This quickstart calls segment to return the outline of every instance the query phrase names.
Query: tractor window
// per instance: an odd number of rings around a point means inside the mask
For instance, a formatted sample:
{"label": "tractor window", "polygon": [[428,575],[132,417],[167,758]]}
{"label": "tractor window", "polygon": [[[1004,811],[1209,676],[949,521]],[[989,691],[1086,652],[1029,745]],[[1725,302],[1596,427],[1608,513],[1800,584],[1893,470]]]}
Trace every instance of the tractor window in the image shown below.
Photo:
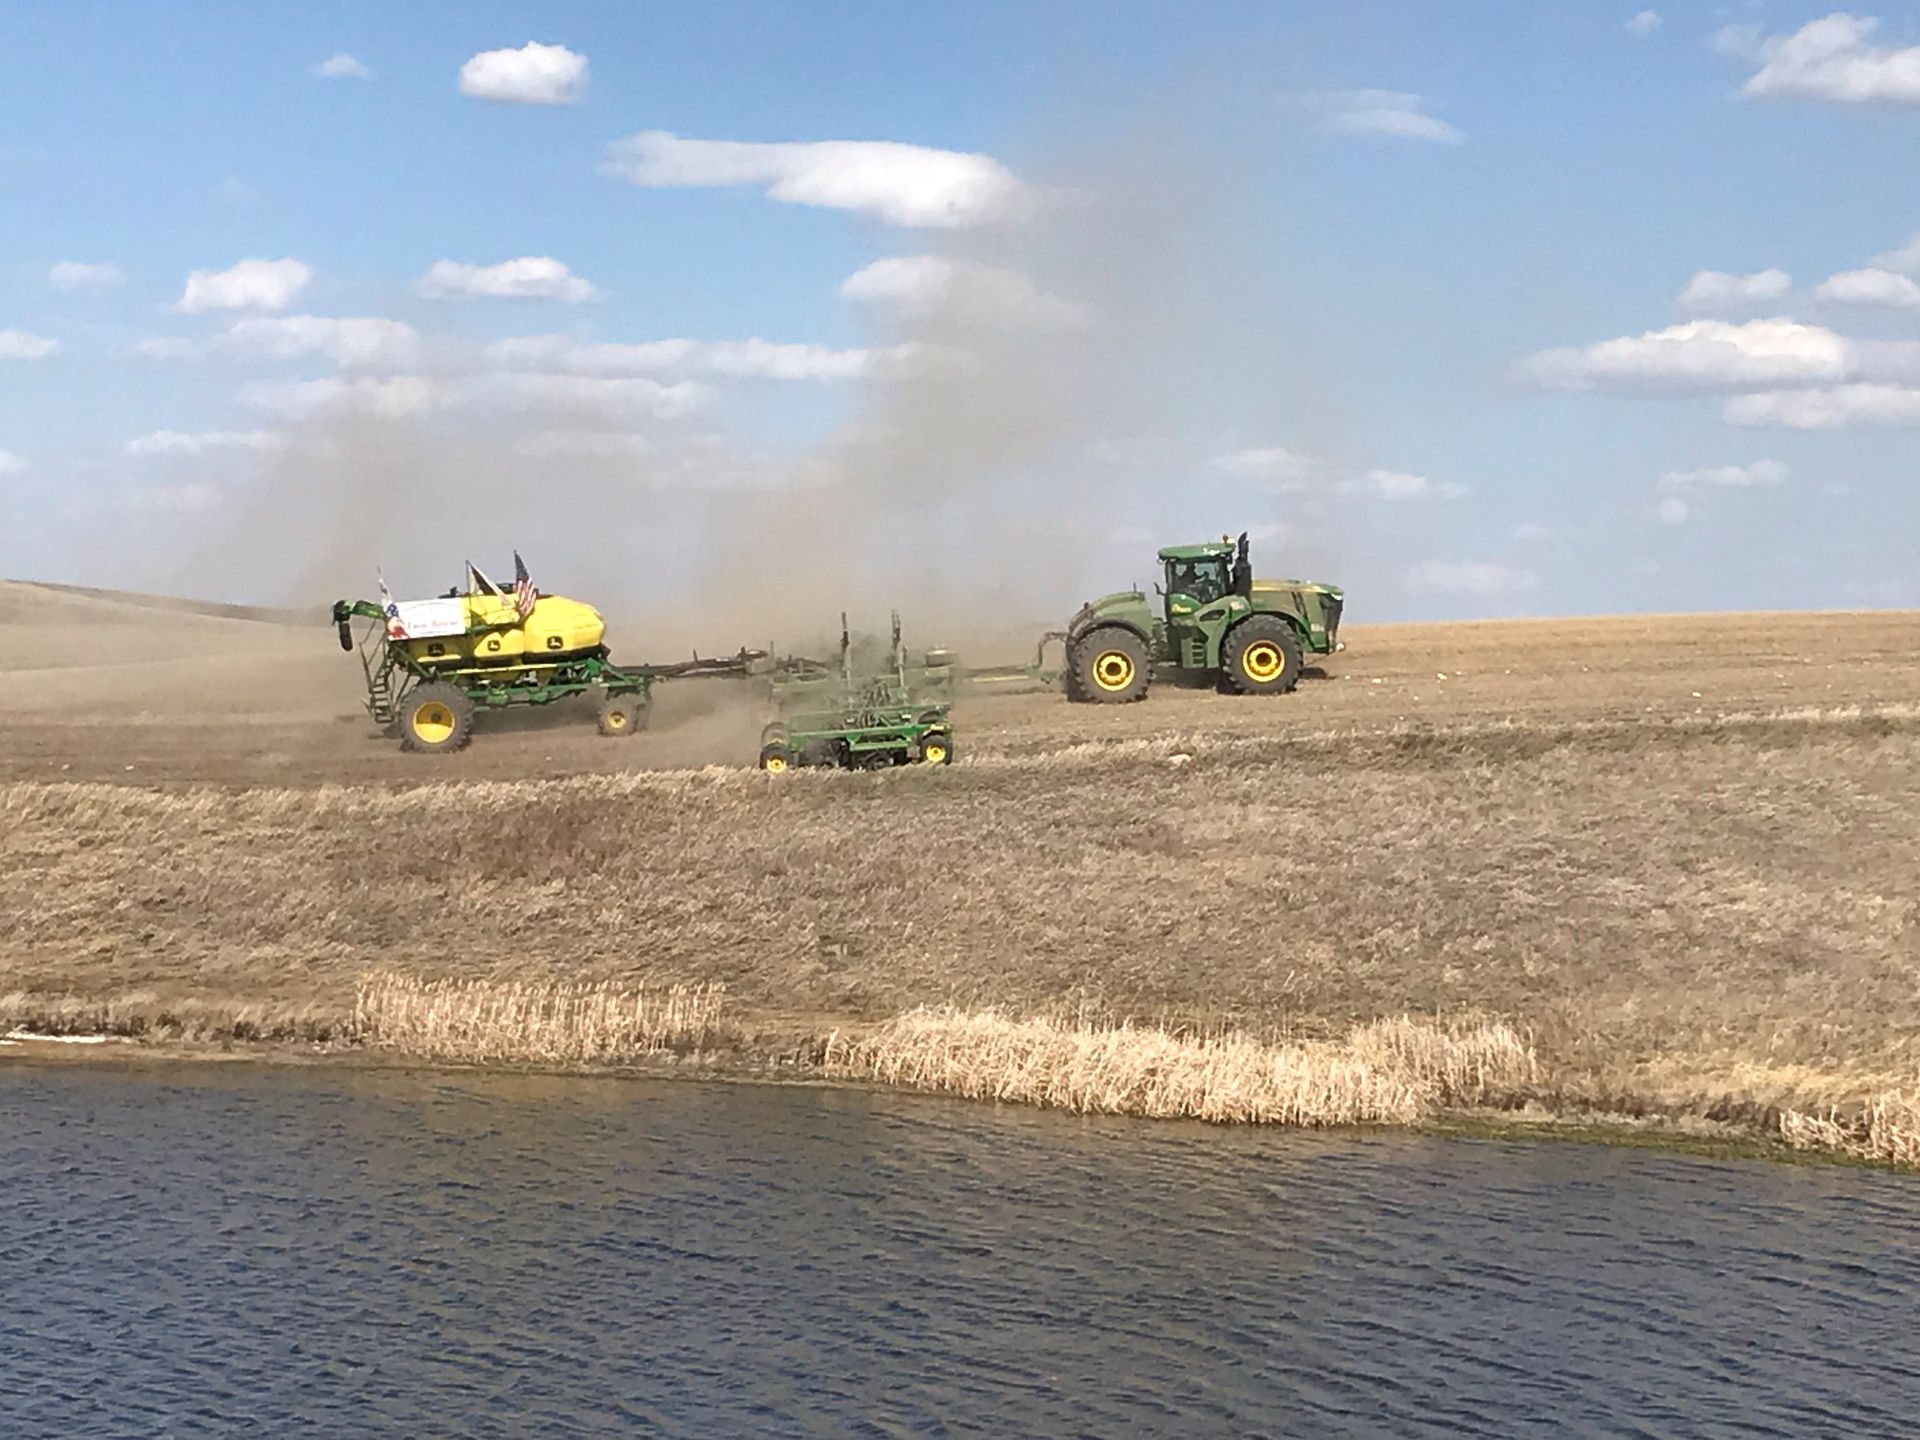
{"label": "tractor window", "polygon": [[1169,594],[1185,594],[1204,606],[1228,593],[1224,564],[1217,560],[1168,561],[1167,590]]}

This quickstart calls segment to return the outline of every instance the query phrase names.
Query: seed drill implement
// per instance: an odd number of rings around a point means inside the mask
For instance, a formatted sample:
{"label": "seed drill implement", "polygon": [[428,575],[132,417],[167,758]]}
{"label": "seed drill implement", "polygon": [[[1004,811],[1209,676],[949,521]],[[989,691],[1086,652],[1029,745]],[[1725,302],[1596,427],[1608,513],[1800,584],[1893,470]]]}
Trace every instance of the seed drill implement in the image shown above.
{"label": "seed drill implement", "polygon": [[771,690],[777,717],[762,730],[760,768],[776,774],[798,765],[869,770],[911,763],[952,764],[955,752],[949,709],[959,668],[950,652],[933,649],[911,659],[902,642],[900,616],[894,612],[889,656],[883,669],[860,664],[843,613],[838,663],[786,656],[773,667]]}
{"label": "seed drill implement", "polygon": [[[513,586],[498,586],[469,562],[465,584],[430,600],[394,601],[382,580],[380,601],[340,600],[331,609],[342,649],[359,652],[366,680],[368,713],[410,752],[448,753],[469,743],[480,712],[545,705],[583,695],[597,700],[599,733],[623,737],[646,727],[655,682],[693,676],[742,677],[765,670],[765,652],[743,650],[732,656],[661,664],[615,665],[605,644],[605,621],[592,605],[535,590],[517,553]],[[356,637],[355,620],[369,621]]]}

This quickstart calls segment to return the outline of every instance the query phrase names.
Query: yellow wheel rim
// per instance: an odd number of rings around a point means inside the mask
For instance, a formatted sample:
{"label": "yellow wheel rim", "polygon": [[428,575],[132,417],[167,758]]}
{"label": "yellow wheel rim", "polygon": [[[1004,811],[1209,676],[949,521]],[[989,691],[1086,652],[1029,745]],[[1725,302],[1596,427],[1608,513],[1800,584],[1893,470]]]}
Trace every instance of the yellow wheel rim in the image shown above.
{"label": "yellow wheel rim", "polygon": [[1280,677],[1284,672],[1286,664],[1285,654],[1277,644],[1269,641],[1257,641],[1244,651],[1242,657],[1242,666],[1248,678],[1258,682],[1269,682]]}
{"label": "yellow wheel rim", "polygon": [[455,728],[455,718],[451,709],[443,703],[436,701],[421,705],[412,714],[411,727],[415,736],[424,743],[435,744],[442,743],[453,735]]}
{"label": "yellow wheel rim", "polygon": [[778,756],[769,756],[763,760],[763,768],[770,773],[782,773],[788,768],[785,758]]}
{"label": "yellow wheel rim", "polygon": [[1109,650],[1099,655],[1093,663],[1092,674],[1095,684],[1104,690],[1111,692],[1123,691],[1132,684],[1135,674],[1135,667],[1131,656],[1123,651]]}
{"label": "yellow wheel rim", "polygon": [[932,741],[923,746],[923,757],[926,763],[935,764],[941,764],[945,762],[948,754],[945,744],[938,741]]}
{"label": "yellow wheel rim", "polygon": [[609,712],[606,717],[607,727],[612,730],[620,730],[625,728],[628,722],[628,717],[624,711],[615,710]]}

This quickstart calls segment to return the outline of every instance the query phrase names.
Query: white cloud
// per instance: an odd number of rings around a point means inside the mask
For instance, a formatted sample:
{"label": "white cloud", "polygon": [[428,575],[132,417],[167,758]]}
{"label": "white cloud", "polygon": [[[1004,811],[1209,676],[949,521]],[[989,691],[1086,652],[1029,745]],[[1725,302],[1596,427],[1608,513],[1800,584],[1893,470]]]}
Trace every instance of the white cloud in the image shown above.
{"label": "white cloud", "polygon": [[1059,329],[1085,326],[1094,316],[1090,307],[1064,300],[1042,290],[1031,277],[1019,271],[935,255],[885,257],[857,271],[841,284],[839,293],[845,298],[877,305],[906,320],[920,320],[941,317],[976,326],[1000,329]]}
{"label": "white cloud", "polygon": [[1771,318],[1738,324],[1713,320],[1692,321],[1635,337],[1623,337],[1580,348],[1562,348],[1538,353],[1522,363],[1520,375],[1535,384],[1557,389],[1670,390],[1737,389],[1837,381],[1846,377],[1856,361],[1855,348],[1829,329]]}
{"label": "white cloud", "polygon": [[48,357],[59,351],[59,341],[19,329],[0,329],[0,360],[36,360]]}
{"label": "white cloud", "polygon": [[1327,93],[1309,97],[1307,102],[1323,114],[1314,128],[1321,133],[1357,136],[1408,139],[1447,144],[1464,143],[1466,135],[1454,126],[1425,112],[1430,102],[1418,94],[1380,90],[1359,90]]}
{"label": "white cloud", "polygon": [[240,390],[242,403],[296,418],[343,411],[394,419],[448,410],[486,413],[541,411],[568,413],[598,419],[673,419],[689,414],[706,402],[707,390],[693,381],[667,385],[645,378],[614,379],[543,373],[494,373],[444,379],[409,375],[253,383]]}
{"label": "white cloud", "polygon": [[1448,562],[1429,560],[1412,567],[1406,575],[1407,588],[1416,593],[1460,594],[1486,597],[1527,593],[1537,588],[1540,576],[1534,571],[1492,562]]}
{"label": "white cloud", "polygon": [[245,404],[298,419],[329,412],[354,412],[392,419],[427,413],[439,402],[439,388],[435,382],[416,376],[397,376],[385,378],[324,379],[303,381],[255,382],[242,387],[238,398]]}
{"label": "white cloud", "polygon": [[530,42],[517,50],[504,49],[477,53],[461,66],[458,89],[468,97],[495,102],[534,105],[563,105],[577,103],[585,94],[589,79],[589,59],[562,46]]}
{"label": "white cloud", "polygon": [[611,418],[629,417],[672,419],[690,414],[707,402],[708,388],[692,381],[664,384],[645,378],[607,378],[531,373],[486,375],[449,383],[446,403],[453,408],[545,410]]}
{"label": "white cloud", "polygon": [[1742,87],[1742,95],[1754,98],[1811,98],[1851,104],[1869,103],[1920,104],[1920,46],[1901,49],[1876,48],[1869,43],[1880,25],[1879,19],[1836,13],[1811,22],[1792,35],[1764,40],[1759,47],[1760,68]]}
{"label": "white cloud", "polygon": [[247,259],[224,271],[196,270],[189,276],[182,296],[174,309],[185,314],[222,310],[283,310],[313,279],[314,269],[300,260],[288,258],[276,260]]}
{"label": "white cloud", "polygon": [[1399,502],[1433,499],[1456,499],[1468,494],[1468,487],[1454,482],[1436,482],[1424,475],[1375,468],[1355,477],[1341,480],[1335,487],[1338,493],[1350,496]]}
{"label": "white cloud", "polygon": [[1659,488],[1674,491],[1708,489],[1749,489],[1778,487],[1788,479],[1791,472],[1787,466],[1771,460],[1760,460],[1746,466],[1733,465],[1666,471],[1659,478]]}
{"label": "white cloud", "polygon": [[161,429],[128,441],[123,448],[126,455],[140,457],[173,456],[199,456],[209,452],[230,451],[262,452],[284,448],[287,438],[277,432],[268,431],[184,433]]}
{"label": "white cloud", "polygon": [[1376,468],[1357,474],[1339,476],[1328,462],[1279,447],[1259,447],[1214,456],[1212,467],[1222,473],[1252,480],[1277,493],[1298,494],[1315,488],[1345,498],[1401,502],[1460,498],[1469,493],[1468,487],[1454,482],[1438,482],[1419,474]]}
{"label": "white cloud", "polygon": [[356,57],[346,52],[339,52],[313,66],[311,74],[320,78],[347,78],[369,81],[374,78],[374,71]]}
{"label": "white cloud", "polygon": [[1777,268],[1744,275],[1706,270],[1696,272],[1676,299],[1681,306],[1697,310],[1735,309],[1778,300],[1786,295],[1791,287],[1791,276]]}
{"label": "white cloud", "polygon": [[574,304],[596,299],[598,292],[588,281],[572,274],[568,266],[552,257],[519,257],[491,266],[477,266],[446,260],[436,261],[416,283],[417,292],[427,298],[440,299],[462,297],[550,299]]}
{"label": "white cloud", "polygon": [[1867,268],[1835,274],[1817,288],[1816,297],[1823,300],[1899,308],[1920,308],[1920,284],[1911,277],[1882,268]]}
{"label": "white cloud", "polygon": [[712,342],[676,338],[630,344],[580,344],[562,335],[514,337],[489,344],[482,354],[488,362],[508,369],[559,370],[582,375],[613,376],[700,374],[731,378],[834,381],[875,377],[892,379],[918,372],[941,357],[932,347],[908,344],[882,349],[836,349],[816,344],[771,342],[756,338],[744,341]]}
{"label": "white cloud", "polygon": [[1518,543],[1537,543],[1552,539],[1552,530],[1535,522],[1524,522],[1514,527],[1512,538]]}
{"label": "white cloud", "polygon": [[1670,526],[1685,525],[1691,516],[1691,509],[1686,501],[1676,497],[1669,496],[1661,499],[1655,507],[1655,513],[1662,524]]}
{"label": "white cloud", "polygon": [[4,450],[0,450],[0,477],[22,474],[29,468],[28,462],[17,454]]}
{"label": "white cloud", "polygon": [[1916,233],[1903,246],[1875,257],[1871,264],[1880,269],[1909,273],[1920,272],[1920,233]]}
{"label": "white cloud", "polygon": [[59,261],[48,272],[48,281],[54,288],[64,291],[110,289],[124,283],[126,276],[118,265],[110,263],[90,263],[71,261]]}
{"label": "white cloud", "polygon": [[1920,388],[1886,383],[1856,383],[1824,388],[1803,388],[1732,397],[1725,405],[1722,416],[1731,423],[1751,427],[1776,426],[1806,430],[1839,429],[1862,425],[1891,426],[1920,426]]}
{"label": "white cloud", "polygon": [[1626,22],[1624,28],[1630,34],[1638,38],[1644,38],[1650,36],[1660,28],[1662,22],[1658,11],[1647,9],[1639,12]]}
{"label": "white cloud", "polygon": [[135,342],[131,353],[146,359],[198,358],[216,354],[248,359],[286,360],[321,354],[341,368],[402,369],[420,364],[424,352],[420,335],[408,324],[379,317],[329,317],[297,315],[244,318],[235,322],[222,334],[201,340],[177,338],[149,338]]}
{"label": "white cloud", "polygon": [[222,349],[245,356],[272,359],[290,359],[312,354],[322,354],[342,368],[404,368],[420,361],[420,338],[411,326],[394,320],[372,317],[299,316],[250,318],[236,322],[219,343]]}
{"label": "white cloud", "polygon": [[648,188],[761,186],[774,201],[863,213],[900,227],[961,228],[1018,218],[1032,205],[1032,195],[1013,174],[990,156],[890,142],[856,141],[757,143],[685,139],[663,131],[646,131],[612,145],[604,170]]}

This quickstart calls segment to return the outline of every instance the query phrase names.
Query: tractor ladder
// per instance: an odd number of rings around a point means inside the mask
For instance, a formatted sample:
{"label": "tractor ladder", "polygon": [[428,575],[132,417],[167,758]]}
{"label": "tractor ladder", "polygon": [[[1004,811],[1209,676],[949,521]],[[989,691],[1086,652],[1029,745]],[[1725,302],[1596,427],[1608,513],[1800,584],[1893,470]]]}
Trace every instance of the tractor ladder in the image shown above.
{"label": "tractor ladder", "polygon": [[376,723],[383,726],[391,724],[396,716],[394,692],[389,672],[383,670],[369,676],[368,683],[367,709]]}

